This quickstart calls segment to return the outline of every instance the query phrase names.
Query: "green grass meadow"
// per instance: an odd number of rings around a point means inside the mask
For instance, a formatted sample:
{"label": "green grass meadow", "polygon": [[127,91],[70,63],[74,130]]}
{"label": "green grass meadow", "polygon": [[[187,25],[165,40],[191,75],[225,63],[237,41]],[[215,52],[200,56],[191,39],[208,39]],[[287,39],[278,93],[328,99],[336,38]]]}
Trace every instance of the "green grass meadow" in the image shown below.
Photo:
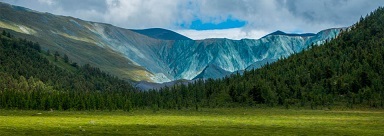
{"label": "green grass meadow", "polygon": [[265,109],[252,109],[235,108],[231,109],[202,109],[201,111],[183,110],[179,111],[175,110],[163,110],[155,112],[148,110],[139,110],[130,112],[116,111],[109,112],[105,111],[35,111],[9,110],[0,110],[0,135],[100,135],[384,135],[384,111],[380,110],[340,111],[308,110]]}

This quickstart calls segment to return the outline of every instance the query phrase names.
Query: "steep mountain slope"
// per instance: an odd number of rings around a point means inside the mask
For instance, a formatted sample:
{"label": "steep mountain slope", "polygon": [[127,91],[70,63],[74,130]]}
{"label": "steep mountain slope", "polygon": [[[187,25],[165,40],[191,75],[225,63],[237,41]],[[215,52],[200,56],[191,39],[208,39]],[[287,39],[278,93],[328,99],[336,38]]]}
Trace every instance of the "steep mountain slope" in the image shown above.
{"label": "steep mountain slope", "polygon": [[[193,79],[206,69],[212,66],[216,69],[221,69],[225,71],[232,72],[243,70],[253,65],[268,60],[276,60],[280,58],[288,56],[295,52],[299,52],[309,47],[312,43],[319,44],[337,36],[341,29],[331,29],[322,31],[315,35],[299,35],[275,34],[269,35],[257,40],[247,39],[240,40],[218,39],[209,39],[196,41],[187,39],[179,34],[164,29],[132,30],[125,29],[106,24],[90,22],[70,17],[58,16],[46,13],[42,13],[23,8],[2,3],[0,3],[0,27],[8,30],[12,30],[14,35],[32,40],[40,43],[44,49],[48,49],[52,51],[57,51],[61,54],[67,54],[69,58],[81,64],[90,64],[119,77],[139,81],[145,81],[161,83],[173,81],[181,79]],[[216,72],[221,75],[211,74],[201,74],[200,78],[217,78],[225,76],[225,72]]]}
{"label": "steep mountain slope", "polygon": [[[62,55],[67,54],[70,59],[82,65],[87,63],[100,68],[104,71],[106,71],[122,78],[136,80],[150,80],[147,76],[152,74],[145,69],[135,64],[120,53],[115,51],[108,47],[108,43],[104,41],[103,37],[97,32],[101,26],[105,30],[117,29],[110,25],[88,22],[70,17],[58,16],[47,13],[42,13],[23,8],[2,3],[0,3],[0,27],[11,31],[17,37],[23,37],[40,43],[43,49],[47,49],[52,52],[57,51]],[[140,36],[138,33],[131,32],[133,35]]]}
{"label": "steep mountain slope", "polygon": [[202,79],[211,78],[215,79],[220,78],[223,76],[229,75],[233,72],[229,72],[224,70],[220,68],[215,65],[209,64],[201,73],[194,78],[195,79]]}

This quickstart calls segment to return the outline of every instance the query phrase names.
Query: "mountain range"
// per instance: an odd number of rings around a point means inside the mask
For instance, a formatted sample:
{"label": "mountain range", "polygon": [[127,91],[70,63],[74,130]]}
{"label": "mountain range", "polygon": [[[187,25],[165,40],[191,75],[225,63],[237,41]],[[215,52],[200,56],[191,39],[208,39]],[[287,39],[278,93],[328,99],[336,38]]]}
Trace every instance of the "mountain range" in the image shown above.
{"label": "mountain range", "polygon": [[319,45],[337,36],[340,32],[342,28],[334,28],[321,31],[316,34],[307,33],[305,34],[288,34],[281,31],[277,31],[258,39],[248,39],[234,40],[222,38],[198,40],[194,40],[169,30],[158,28],[145,29],[141,30],[121,28],[108,24],[86,21],[71,17],[54,15],[49,13],[44,13],[21,7],[0,3],[0,28],[8,30],[14,35],[18,37],[23,37],[29,40],[39,42],[43,49],[53,52],[57,52],[62,55],[66,55],[73,61],[81,65],[89,64],[118,77],[132,81],[143,81],[153,83],[159,83],[170,82],[183,79],[188,80],[214,78],[220,78],[235,72],[257,68],[262,66],[267,63],[271,63],[281,58],[287,57],[297,52],[310,48],[312,44]]}

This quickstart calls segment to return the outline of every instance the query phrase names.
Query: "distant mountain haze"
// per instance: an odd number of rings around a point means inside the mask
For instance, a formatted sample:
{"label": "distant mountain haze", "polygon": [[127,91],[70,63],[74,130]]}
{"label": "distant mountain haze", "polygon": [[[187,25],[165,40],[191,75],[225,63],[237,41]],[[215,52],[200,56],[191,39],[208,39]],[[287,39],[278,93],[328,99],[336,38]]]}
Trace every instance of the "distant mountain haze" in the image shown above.
{"label": "distant mountain haze", "polygon": [[135,81],[142,81],[158,83],[169,82],[182,79],[190,80],[200,78],[220,78],[237,71],[255,68],[258,68],[267,63],[271,63],[283,57],[287,57],[295,52],[299,52],[310,47],[311,44],[320,44],[337,36],[342,28],[336,28],[324,30],[316,34],[289,34],[279,31],[267,35],[260,39],[244,39],[240,40],[220,39],[191,40],[190,38],[169,30],[158,28],[139,30],[126,29],[102,23],[91,22],[71,17],[53,15],[48,13],[43,13],[12,5],[0,3],[0,28],[8,30],[18,37],[23,37],[40,43],[45,50],[58,51],[59,53],[68,55],[70,59],[80,64],[90,64],[106,72],[124,79]]}

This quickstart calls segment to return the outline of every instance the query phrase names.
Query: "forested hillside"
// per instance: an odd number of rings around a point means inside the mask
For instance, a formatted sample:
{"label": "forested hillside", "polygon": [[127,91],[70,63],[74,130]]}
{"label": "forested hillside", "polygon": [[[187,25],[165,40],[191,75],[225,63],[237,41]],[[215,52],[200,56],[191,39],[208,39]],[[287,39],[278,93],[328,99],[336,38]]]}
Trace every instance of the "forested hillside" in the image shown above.
{"label": "forested hillside", "polygon": [[292,106],[317,108],[338,106],[347,107],[383,107],[384,99],[384,8],[379,8],[368,16],[361,19],[349,29],[344,31],[334,40],[327,42],[323,45],[319,46],[313,46],[305,51],[296,54],[287,58],[283,58],[277,62],[272,64],[268,64],[257,70],[245,71],[243,75],[233,75],[224,79],[216,80],[199,81],[188,86],[181,85],[176,87],[160,89],[160,94],[171,94],[175,97],[161,97],[175,103],[180,104],[183,107],[196,101],[196,106],[213,107],[219,106],[248,105],[255,105],[262,104],[270,106],[282,105],[288,107]]}
{"label": "forested hillside", "polygon": [[215,107],[250,106],[276,106],[312,108],[352,107],[384,107],[384,101],[384,8],[379,8],[368,16],[360,19],[357,23],[341,33],[336,39],[327,42],[320,46],[312,45],[309,49],[295,54],[287,58],[283,58],[275,63],[266,65],[259,69],[244,72],[243,75],[235,74],[223,79],[216,79],[200,80],[188,85],[179,85],[163,88],[159,90],[141,91],[136,90],[127,82],[111,76],[89,65],[79,66],[69,60],[65,54],[61,54],[54,51],[46,52],[40,50],[40,46],[36,43],[20,39],[13,38],[9,33],[3,32],[0,38],[0,108],[4,109],[77,110],[131,110],[132,108],[177,109],[191,108],[196,109],[203,107],[209,108]]}
{"label": "forested hillside", "polygon": [[[74,62],[71,63],[68,59],[67,55],[56,52],[49,52],[41,51],[39,44],[27,40],[14,38],[12,35],[5,31],[3,31],[0,38],[0,108],[38,109],[46,110],[51,109],[59,109],[66,110],[71,109],[75,110],[94,109],[124,109],[130,101],[130,94],[137,92],[128,82],[124,81],[100,71],[100,70],[89,65],[79,66]],[[109,98],[113,96],[115,98]]]}

